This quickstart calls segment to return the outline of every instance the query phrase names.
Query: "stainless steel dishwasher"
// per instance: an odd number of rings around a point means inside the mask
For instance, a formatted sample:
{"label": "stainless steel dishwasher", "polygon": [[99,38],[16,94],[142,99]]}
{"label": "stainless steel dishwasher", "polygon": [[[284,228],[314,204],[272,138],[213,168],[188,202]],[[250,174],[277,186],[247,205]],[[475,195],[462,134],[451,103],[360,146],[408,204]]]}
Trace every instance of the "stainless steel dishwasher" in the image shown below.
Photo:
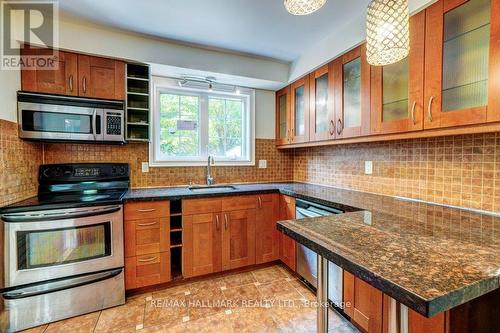
{"label": "stainless steel dishwasher", "polygon": [[[297,273],[309,284],[314,288],[317,288],[317,254],[305,246],[297,243],[296,252],[296,265]],[[318,217],[344,213],[344,211],[299,199],[296,199],[296,219],[300,219],[312,217]],[[329,262],[328,265],[328,298],[335,306],[340,307],[343,299],[342,290],[343,277],[342,276],[342,269],[333,263]]]}

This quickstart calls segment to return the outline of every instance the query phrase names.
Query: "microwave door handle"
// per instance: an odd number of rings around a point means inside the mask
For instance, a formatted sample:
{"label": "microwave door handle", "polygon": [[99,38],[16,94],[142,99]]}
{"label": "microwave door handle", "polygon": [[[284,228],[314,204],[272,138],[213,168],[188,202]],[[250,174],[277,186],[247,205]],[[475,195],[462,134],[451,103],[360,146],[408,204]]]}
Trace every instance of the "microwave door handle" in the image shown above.
{"label": "microwave door handle", "polygon": [[42,295],[87,285],[110,279],[115,277],[124,271],[120,268],[113,270],[90,275],[63,280],[50,282],[4,292],[2,295],[3,298],[9,300],[16,299],[20,299]]}
{"label": "microwave door handle", "polygon": [[93,112],[92,118],[92,122],[93,136],[95,142],[97,139],[97,109],[94,109]]}

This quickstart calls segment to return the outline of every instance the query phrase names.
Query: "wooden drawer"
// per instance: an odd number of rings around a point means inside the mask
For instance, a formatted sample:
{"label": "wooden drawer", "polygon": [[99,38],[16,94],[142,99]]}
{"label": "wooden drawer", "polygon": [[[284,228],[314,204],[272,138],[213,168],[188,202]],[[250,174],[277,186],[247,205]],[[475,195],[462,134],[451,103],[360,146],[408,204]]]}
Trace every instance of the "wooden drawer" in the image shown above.
{"label": "wooden drawer", "polygon": [[257,207],[257,203],[258,199],[256,195],[249,195],[245,196],[238,196],[226,197],[222,198],[222,211],[231,211],[238,210],[253,209]]}
{"label": "wooden drawer", "polygon": [[164,217],[162,218],[155,218],[136,220],[125,220],[125,257],[130,257],[169,251],[170,235],[169,217]]}
{"label": "wooden drawer", "polygon": [[170,263],[170,251],[158,253],[126,258],[125,263],[125,286],[127,290],[169,282],[171,280]]}
{"label": "wooden drawer", "polygon": [[207,213],[220,212],[221,210],[222,198],[218,198],[196,199],[183,200],[182,205],[182,209],[183,215],[190,215]]}
{"label": "wooden drawer", "polygon": [[153,218],[157,218],[166,217],[170,215],[169,210],[169,201],[149,201],[145,202],[131,202],[125,204],[124,213],[124,220],[133,220]]}

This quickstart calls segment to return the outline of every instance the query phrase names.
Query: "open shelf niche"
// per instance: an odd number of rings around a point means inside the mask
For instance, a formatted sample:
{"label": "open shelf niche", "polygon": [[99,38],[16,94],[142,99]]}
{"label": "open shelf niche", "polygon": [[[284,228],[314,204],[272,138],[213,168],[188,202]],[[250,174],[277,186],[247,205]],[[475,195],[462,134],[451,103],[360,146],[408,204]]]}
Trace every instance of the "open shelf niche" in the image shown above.
{"label": "open shelf niche", "polygon": [[182,279],[182,223],[182,200],[171,200],[170,203],[170,238],[171,268],[172,280]]}
{"label": "open shelf niche", "polygon": [[150,123],[151,115],[150,105],[151,99],[150,94],[151,78],[149,65],[133,63],[128,63],[126,67],[126,140],[130,142],[149,142],[150,138]]}

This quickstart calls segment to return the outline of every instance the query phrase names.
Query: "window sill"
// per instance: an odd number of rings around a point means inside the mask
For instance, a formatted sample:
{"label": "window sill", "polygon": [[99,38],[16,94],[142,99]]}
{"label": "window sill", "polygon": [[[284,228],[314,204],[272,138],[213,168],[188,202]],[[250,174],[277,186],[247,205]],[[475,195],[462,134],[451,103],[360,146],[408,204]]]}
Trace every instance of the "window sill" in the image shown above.
{"label": "window sill", "polygon": [[[170,161],[168,162],[149,162],[149,166],[154,168],[157,167],[207,167],[207,161],[180,161],[178,162]],[[210,166],[215,167],[228,167],[233,166],[231,167],[250,166],[256,166],[255,161],[214,161],[216,162]]]}

